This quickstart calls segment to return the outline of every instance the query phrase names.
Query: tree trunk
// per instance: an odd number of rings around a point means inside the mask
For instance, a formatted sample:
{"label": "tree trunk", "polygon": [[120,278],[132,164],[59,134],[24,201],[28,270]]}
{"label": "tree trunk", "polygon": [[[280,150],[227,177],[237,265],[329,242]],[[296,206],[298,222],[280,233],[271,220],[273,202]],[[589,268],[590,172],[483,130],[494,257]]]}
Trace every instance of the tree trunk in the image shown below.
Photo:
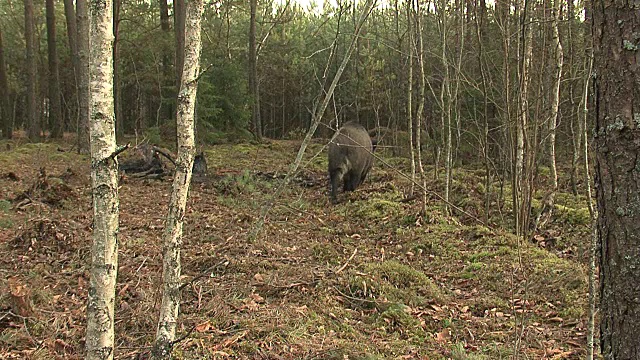
{"label": "tree trunk", "polygon": [[49,98],[49,128],[51,133],[51,137],[56,138],[62,138],[64,127],[64,119],[62,113],[59,68],[56,41],[55,7],[54,0],[46,0],[46,18],[47,36],[48,56],[49,78],[48,90]]}
{"label": "tree trunk", "polygon": [[4,48],[2,34],[2,30],[0,27],[0,111],[1,109],[0,116],[2,126],[3,136],[6,139],[11,139],[13,134],[13,118],[11,113],[10,94],[8,84],[6,69],[6,65],[4,57]]}
{"label": "tree trunk", "polygon": [[33,0],[24,0],[25,12],[25,32],[26,54],[27,80],[27,112],[26,117],[27,121],[25,125],[27,129],[28,138],[32,141],[40,141],[40,127],[39,118],[37,112],[37,55],[36,50],[34,22],[34,13]]}
{"label": "tree trunk", "polygon": [[175,114],[174,113],[173,101],[175,101],[177,91],[172,89],[176,89],[179,84],[174,84],[174,80],[171,57],[172,59],[170,43],[165,39],[169,39],[170,35],[170,20],[167,0],[159,0],[161,30],[163,31],[165,38],[162,43],[162,80],[163,84],[161,117],[163,121],[168,121],[174,118]]}
{"label": "tree trunk", "polygon": [[601,245],[600,262],[600,307],[601,311],[600,334],[601,353],[605,360],[625,360],[640,359],[640,302],[638,298],[640,291],[640,184],[640,116],[637,106],[640,102],[640,88],[637,83],[640,78],[640,43],[637,34],[640,17],[637,2],[627,1],[602,0],[593,2],[594,69],[597,74],[595,96],[596,190],[599,216],[598,225]]}
{"label": "tree trunk", "polygon": [[257,54],[256,31],[256,22],[257,0],[250,0],[250,16],[249,39],[249,81],[250,91],[252,98],[252,123],[254,134],[258,140],[262,140],[262,127],[260,113],[260,108],[259,85],[257,69]]}
{"label": "tree trunk", "polygon": [[564,57],[559,35],[558,24],[560,17],[560,1],[556,0],[552,10],[552,16],[550,24],[552,36],[551,45],[555,56],[551,72],[551,83],[549,113],[547,120],[548,126],[547,149],[548,147],[548,163],[550,170],[549,188],[544,198],[541,210],[535,222],[537,229],[543,228],[552,216],[558,184],[558,176],[556,162],[556,152],[555,150],[557,121],[559,112],[560,96],[560,87]]}
{"label": "tree trunk", "polygon": [[203,10],[203,0],[191,0],[188,7],[186,36],[185,59],[181,85],[178,97],[177,110],[177,132],[178,150],[176,168],[169,208],[163,239],[163,292],[155,343],[153,349],[153,356],[157,359],[170,359],[178,318],[180,299],[180,281],[181,266],[180,253],[182,241],[182,230],[195,152],[194,119],[201,46],[201,17]]}
{"label": "tree trunk", "polygon": [[81,153],[89,153],[89,132],[90,110],[90,97],[89,70],[90,66],[89,49],[89,16],[87,4],[87,0],[76,0],[77,31],[78,59],[79,66],[78,73],[78,97],[79,125],[77,130],[78,150]]}
{"label": "tree trunk", "polygon": [[119,41],[119,33],[120,15],[122,0],[113,0],[113,31],[114,35],[113,48],[113,68],[114,78],[113,91],[116,125],[116,135],[117,139],[120,138],[124,135],[124,120],[122,108],[122,101],[120,81]]}
{"label": "tree trunk", "polygon": [[94,218],[93,237],[90,276],[90,286],[88,294],[86,342],[86,359],[113,359],[114,351],[114,311],[116,279],[118,266],[117,256],[118,244],[117,240],[119,211],[118,190],[118,167],[116,159],[118,151],[116,147],[113,93],[113,16],[111,0],[92,0],[90,9],[91,27],[90,31],[91,51],[90,57],[91,145],[91,159]]}
{"label": "tree trunk", "polygon": [[412,15],[412,7],[413,1],[409,0],[407,3],[407,26],[408,50],[407,48],[408,60],[407,87],[407,128],[409,144],[409,150],[411,169],[411,181],[409,195],[413,196],[414,193],[416,169],[415,156],[414,131],[413,126],[413,108],[412,104],[413,90],[413,59],[415,51],[415,46],[413,38],[414,30],[412,27],[412,23],[411,19]]}
{"label": "tree trunk", "polygon": [[422,9],[420,5],[420,1],[416,0],[415,4],[416,12],[416,21],[417,51],[417,56],[419,71],[418,107],[416,113],[416,143],[418,170],[420,175],[422,190],[421,188],[422,198],[422,212],[426,214],[427,202],[426,177],[423,165],[422,152],[422,139],[421,139],[423,123],[422,124],[424,108],[426,98],[425,93],[426,89],[426,85],[424,61],[424,44],[423,37],[422,14]]}
{"label": "tree trunk", "polygon": [[75,119],[76,131],[79,127],[79,122],[77,114],[78,112],[78,74],[80,70],[80,62],[78,52],[78,34],[76,17],[73,0],[64,0],[64,6],[67,29],[68,40],[70,52],[70,56],[73,64],[74,86],[75,91],[73,99],[77,105],[73,108],[71,117]]}
{"label": "tree trunk", "polygon": [[185,0],[174,0],[174,28],[176,40],[175,45],[175,77],[176,75],[175,84],[176,88],[179,88],[181,83],[181,78],[184,62],[185,40],[185,17],[186,15]]}
{"label": "tree trunk", "polygon": [[515,125],[515,158],[512,185],[513,207],[516,235],[520,236],[524,236],[528,225],[528,215],[530,211],[529,202],[529,192],[528,185],[525,181],[525,164],[528,159],[525,159],[526,154],[526,132],[528,125],[530,71],[532,55],[532,34],[529,11],[529,0],[523,0],[520,11],[520,25],[521,31],[520,36],[521,56],[521,60],[518,77],[519,83],[518,114],[517,121]]}

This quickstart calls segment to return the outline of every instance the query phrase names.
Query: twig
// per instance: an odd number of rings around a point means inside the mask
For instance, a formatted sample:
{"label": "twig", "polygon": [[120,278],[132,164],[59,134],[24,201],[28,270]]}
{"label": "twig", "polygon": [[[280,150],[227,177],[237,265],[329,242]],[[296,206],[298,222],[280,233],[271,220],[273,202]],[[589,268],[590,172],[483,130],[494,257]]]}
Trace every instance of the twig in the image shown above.
{"label": "twig", "polygon": [[114,159],[121,153],[125,151],[130,147],[130,143],[125,144],[127,145],[117,147],[116,150],[107,158]]}
{"label": "twig", "polygon": [[225,264],[228,260],[225,259],[214,265],[208,268],[207,269],[196,276],[188,282],[183,284],[179,287],[179,292],[187,286],[193,283],[197,280],[206,276],[208,276],[209,272],[213,270],[221,265]]}
{"label": "twig", "polygon": [[157,146],[153,146],[153,150],[162,155],[166,158],[175,166],[176,166],[176,163],[172,156],[171,152],[168,150]]}
{"label": "twig", "polygon": [[194,325],[186,334],[177,339],[176,339],[170,343],[170,348],[173,348],[174,345],[184,340],[189,337],[192,332],[196,329],[197,325]]}
{"label": "twig", "polygon": [[344,270],[348,265],[351,260],[353,259],[356,254],[358,250],[358,248],[355,248],[353,253],[352,254],[342,266],[336,271],[334,272],[337,274]]}
{"label": "twig", "polygon": [[372,303],[377,305],[378,303],[378,302],[374,300],[370,300],[366,299],[353,297],[346,294],[342,292],[335,287],[334,286],[334,290],[335,290],[342,296],[350,300],[357,301]]}

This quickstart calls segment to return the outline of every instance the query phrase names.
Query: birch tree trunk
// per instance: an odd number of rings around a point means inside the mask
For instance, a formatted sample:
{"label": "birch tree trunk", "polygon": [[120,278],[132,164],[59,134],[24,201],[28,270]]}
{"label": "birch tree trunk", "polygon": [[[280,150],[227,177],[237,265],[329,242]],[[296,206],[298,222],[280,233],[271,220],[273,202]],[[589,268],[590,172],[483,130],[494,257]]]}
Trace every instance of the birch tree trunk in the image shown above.
{"label": "birch tree trunk", "polygon": [[513,208],[515,220],[515,225],[516,235],[523,236],[527,227],[528,219],[528,215],[530,210],[527,198],[528,190],[524,182],[525,178],[524,168],[525,162],[525,145],[526,130],[528,126],[529,93],[530,70],[532,54],[532,34],[529,11],[529,0],[522,0],[520,12],[520,17],[521,39],[520,43],[521,49],[521,60],[518,78],[519,80],[518,119],[515,125],[515,158],[512,184]]}
{"label": "birch tree trunk", "polygon": [[171,353],[174,342],[180,302],[180,285],[181,263],[180,254],[182,242],[182,229],[192,172],[195,150],[194,119],[201,48],[201,18],[203,10],[203,0],[193,0],[188,2],[185,26],[185,42],[184,67],[182,73],[180,90],[178,95],[177,112],[177,138],[178,150],[175,175],[172,187],[172,192],[163,239],[163,284],[162,301],[153,351],[153,357],[157,359],[167,359],[171,357]]}
{"label": "birch tree trunk", "polygon": [[563,49],[560,40],[558,26],[561,2],[556,0],[552,8],[552,18],[550,23],[552,34],[551,45],[554,49],[554,55],[555,57],[551,77],[552,85],[550,95],[550,100],[548,120],[548,132],[547,145],[548,149],[550,174],[549,185],[550,187],[544,198],[542,208],[535,222],[537,228],[543,228],[553,214],[555,196],[558,188],[558,176],[556,162],[556,154],[555,149],[557,120],[559,112],[560,94],[560,85],[562,74],[563,60],[564,62]]}
{"label": "birch tree trunk", "polygon": [[408,64],[407,85],[407,125],[409,140],[409,150],[411,169],[411,182],[409,195],[412,196],[414,192],[415,184],[416,165],[415,160],[415,151],[413,121],[413,107],[412,103],[413,91],[413,61],[415,45],[413,38],[413,34],[414,30],[411,25],[412,7],[413,0],[407,0],[407,25],[408,49],[407,51],[409,60]]}
{"label": "birch tree trunk", "polygon": [[426,99],[425,92],[426,84],[424,62],[424,48],[422,18],[422,9],[420,5],[420,0],[416,0],[416,29],[418,49],[417,50],[417,55],[419,70],[419,84],[418,95],[419,101],[416,113],[416,144],[418,168],[422,186],[422,212],[426,214],[427,201],[426,178],[423,165],[422,156],[422,151],[421,147],[422,143],[421,137],[422,131],[422,124],[424,107]]}
{"label": "birch tree trunk", "polygon": [[588,304],[589,308],[588,312],[587,335],[587,360],[594,360],[594,354],[595,319],[596,309],[596,289],[597,285],[596,272],[598,236],[597,229],[597,214],[592,201],[593,197],[591,185],[592,180],[590,175],[588,129],[588,102],[589,86],[592,72],[593,58],[591,51],[586,51],[585,67],[586,71],[581,102],[580,120],[582,124],[581,128],[583,132],[580,136],[583,137],[583,159],[585,174],[584,178],[585,182],[588,207],[590,213],[592,230],[589,249],[589,267],[588,271],[589,285]]}
{"label": "birch tree trunk", "polygon": [[[559,112],[560,94],[560,86],[562,75],[562,70],[564,59],[563,49],[561,44],[558,26],[560,19],[561,0],[555,0],[551,24],[552,28],[552,45],[555,49],[555,62],[553,70],[553,78],[552,97],[550,113],[549,140],[549,147],[551,175],[552,192],[556,193],[558,186],[558,176],[556,162],[556,154],[555,150],[556,134],[557,120]],[[550,204],[553,205],[553,197]]]}
{"label": "birch tree trunk", "polygon": [[91,360],[113,359],[114,351],[114,310],[116,278],[118,265],[117,258],[118,244],[117,240],[119,211],[118,190],[118,173],[113,96],[113,75],[112,58],[113,36],[112,20],[113,16],[111,0],[92,0],[90,8],[90,41],[91,45],[90,60],[90,96],[91,122],[90,126],[91,170],[94,220],[93,239],[91,251],[90,286],[88,293],[86,341],[86,359]]}

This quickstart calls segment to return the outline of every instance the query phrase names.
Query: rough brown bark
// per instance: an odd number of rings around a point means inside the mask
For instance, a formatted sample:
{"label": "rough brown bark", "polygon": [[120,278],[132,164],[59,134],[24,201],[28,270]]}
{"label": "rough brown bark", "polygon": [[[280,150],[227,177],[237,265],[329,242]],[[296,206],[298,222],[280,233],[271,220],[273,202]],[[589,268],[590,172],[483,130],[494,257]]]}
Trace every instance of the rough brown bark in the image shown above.
{"label": "rough brown bark", "polygon": [[0,111],[1,109],[0,116],[2,127],[3,137],[7,139],[11,139],[13,135],[13,124],[10,107],[9,92],[6,70],[6,65],[4,57],[4,50],[1,27],[0,29]]}
{"label": "rough brown bark", "polygon": [[49,128],[51,133],[51,137],[56,138],[62,138],[64,127],[64,119],[62,113],[59,68],[59,65],[56,42],[56,34],[55,5],[54,0],[46,0],[46,17],[47,39],[48,57],[49,79],[48,89],[49,99]]}
{"label": "rough brown bark", "polygon": [[26,126],[28,136],[31,141],[40,141],[40,126],[39,119],[37,115],[37,68],[36,49],[34,27],[34,15],[33,0],[24,0],[25,14],[25,32],[26,54],[27,80],[27,103]]}
{"label": "rough brown bark", "polygon": [[595,101],[596,189],[598,208],[598,224],[600,247],[600,308],[601,312],[600,339],[602,357],[607,360],[631,360],[640,359],[640,299],[640,181],[640,85],[640,40],[637,33],[640,26],[640,11],[637,1],[600,0],[592,2],[594,54],[596,81]]}
{"label": "rough brown bark", "polygon": [[78,53],[78,60],[79,66],[77,75],[78,77],[78,100],[79,122],[77,131],[78,151],[81,153],[89,153],[89,128],[90,110],[89,103],[90,99],[89,80],[89,16],[87,4],[87,0],[76,0],[77,37]]}

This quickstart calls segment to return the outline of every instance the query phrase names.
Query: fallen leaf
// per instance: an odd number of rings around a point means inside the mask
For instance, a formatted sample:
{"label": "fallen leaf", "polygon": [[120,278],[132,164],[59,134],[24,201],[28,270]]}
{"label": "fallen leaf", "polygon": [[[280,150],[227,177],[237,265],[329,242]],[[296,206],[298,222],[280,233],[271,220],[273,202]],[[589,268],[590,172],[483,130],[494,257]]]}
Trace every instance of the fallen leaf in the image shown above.
{"label": "fallen leaf", "polygon": [[449,330],[447,328],[436,334],[436,342],[443,344],[447,343],[450,339],[451,338],[451,334]]}
{"label": "fallen leaf", "polygon": [[197,325],[196,324],[195,330],[200,333],[206,332],[210,330],[211,328],[211,323],[208,321],[205,322]]}

